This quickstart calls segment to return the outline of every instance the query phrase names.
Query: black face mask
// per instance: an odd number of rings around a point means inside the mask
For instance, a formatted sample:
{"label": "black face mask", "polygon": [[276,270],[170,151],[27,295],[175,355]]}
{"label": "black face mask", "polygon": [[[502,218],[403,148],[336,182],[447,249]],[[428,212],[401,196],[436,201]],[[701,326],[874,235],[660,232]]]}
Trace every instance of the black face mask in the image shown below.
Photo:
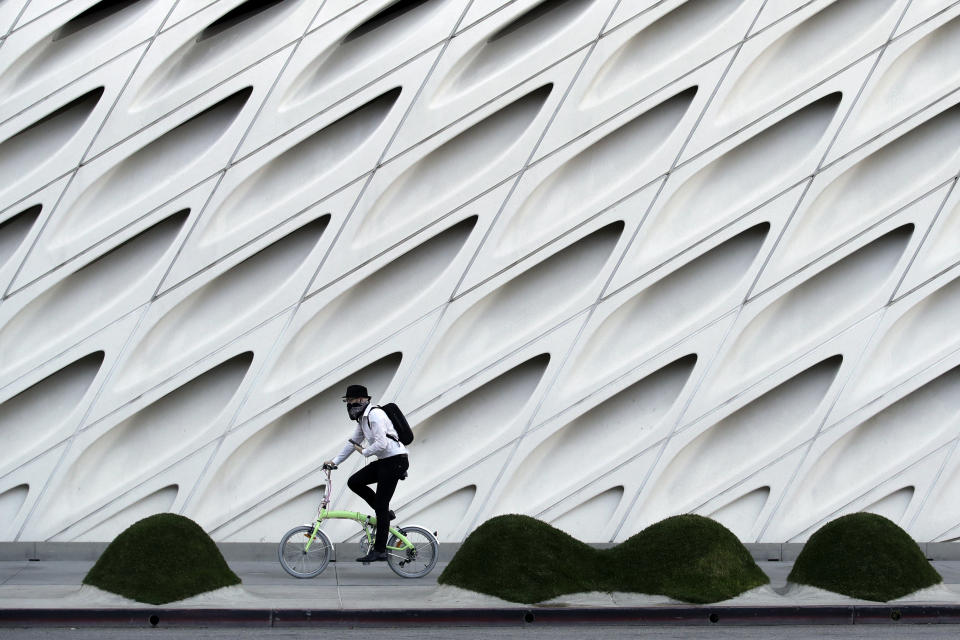
{"label": "black face mask", "polygon": [[347,403],[347,409],[350,420],[357,420],[362,416],[365,409],[369,401],[365,401],[361,402],[355,402]]}

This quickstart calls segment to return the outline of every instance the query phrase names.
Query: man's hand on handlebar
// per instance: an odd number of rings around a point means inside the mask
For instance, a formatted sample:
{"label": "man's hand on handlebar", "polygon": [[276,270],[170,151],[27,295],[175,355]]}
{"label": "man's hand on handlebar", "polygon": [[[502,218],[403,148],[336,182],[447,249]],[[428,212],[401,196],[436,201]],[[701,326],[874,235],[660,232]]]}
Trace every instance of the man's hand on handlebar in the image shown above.
{"label": "man's hand on handlebar", "polygon": [[336,464],[331,461],[325,461],[321,467],[325,470],[334,470],[338,468]]}

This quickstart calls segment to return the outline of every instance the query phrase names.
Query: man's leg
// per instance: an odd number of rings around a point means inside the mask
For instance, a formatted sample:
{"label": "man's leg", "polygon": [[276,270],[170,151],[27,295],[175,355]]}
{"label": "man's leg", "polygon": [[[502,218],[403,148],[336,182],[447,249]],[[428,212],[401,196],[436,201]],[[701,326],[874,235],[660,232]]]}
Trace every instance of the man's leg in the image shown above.
{"label": "man's leg", "polygon": [[389,505],[399,480],[407,466],[406,459],[399,456],[394,456],[377,461],[383,464],[378,468],[377,487],[374,506],[377,520],[377,528],[374,551],[379,552],[385,552],[387,540],[389,533]]}
{"label": "man's leg", "polygon": [[376,493],[367,485],[378,482],[378,469],[380,468],[382,461],[376,460],[360,469],[349,478],[347,483],[349,488],[369,505],[371,509],[376,509]]}

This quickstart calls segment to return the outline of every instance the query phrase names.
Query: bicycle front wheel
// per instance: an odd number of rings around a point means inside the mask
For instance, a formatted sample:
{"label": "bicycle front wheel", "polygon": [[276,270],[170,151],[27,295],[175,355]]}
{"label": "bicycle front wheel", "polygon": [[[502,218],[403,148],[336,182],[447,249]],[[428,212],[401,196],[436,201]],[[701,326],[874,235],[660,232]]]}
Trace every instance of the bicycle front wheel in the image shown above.
{"label": "bicycle front wheel", "polygon": [[387,562],[391,569],[398,575],[405,578],[417,578],[427,575],[436,565],[439,555],[439,544],[434,535],[424,528],[416,526],[409,526],[398,529],[410,542],[413,548],[402,548],[403,544],[395,535],[391,535],[387,543]]}
{"label": "bicycle front wheel", "polygon": [[312,578],[324,571],[330,560],[332,553],[332,546],[330,540],[323,531],[318,530],[313,534],[314,527],[310,525],[302,525],[292,529],[283,536],[279,545],[278,554],[280,564],[287,573],[297,578]]}

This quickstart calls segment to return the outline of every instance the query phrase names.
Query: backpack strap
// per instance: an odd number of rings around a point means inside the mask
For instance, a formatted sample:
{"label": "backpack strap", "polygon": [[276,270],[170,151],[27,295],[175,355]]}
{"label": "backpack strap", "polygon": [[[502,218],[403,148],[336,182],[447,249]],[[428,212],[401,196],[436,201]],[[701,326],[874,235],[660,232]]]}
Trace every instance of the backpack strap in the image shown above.
{"label": "backpack strap", "polygon": [[[389,417],[389,416],[386,412],[380,405],[377,405],[372,408],[375,409],[380,409],[384,414],[387,418],[391,428],[394,428],[392,422]],[[395,435],[391,435],[387,430],[385,432],[386,437],[400,444],[401,444],[399,438]]]}

